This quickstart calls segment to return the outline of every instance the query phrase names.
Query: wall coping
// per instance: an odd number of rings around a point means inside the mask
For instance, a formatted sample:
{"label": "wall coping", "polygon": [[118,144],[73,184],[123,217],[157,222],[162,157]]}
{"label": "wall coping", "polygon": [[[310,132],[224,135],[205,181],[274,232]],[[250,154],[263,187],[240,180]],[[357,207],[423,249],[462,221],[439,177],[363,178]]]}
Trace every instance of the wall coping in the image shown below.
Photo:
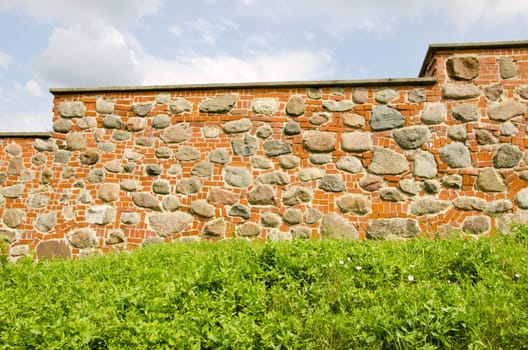
{"label": "wall coping", "polygon": [[484,42],[451,43],[434,43],[429,45],[424,59],[420,70],[419,77],[424,77],[428,66],[432,58],[437,51],[444,50],[454,50],[459,51],[479,49],[490,49],[528,47],[528,40],[521,40],[519,41],[506,41]]}
{"label": "wall coping", "polygon": [[49,90],[52,95],[78,93],[92,93],[115,92],[169,91],[180,90],[200,90],[223,89],[265,88],[282,88],[305,87],[354,86],[360,87],[375,86],[394,86],[417,85],[435,85],[438,81],[433,77],[420,77],[416,78],[389,78],[381,79],[347,80],[295,81],[263,82],[224,83],[200,84],[159,85],[137,86],[117,86],[95,87],[61,88],[50,88]]}
{"label": "wall coping", "polygon": [[50,138],[53,134],[50,132],[0,132],[0,138]]}

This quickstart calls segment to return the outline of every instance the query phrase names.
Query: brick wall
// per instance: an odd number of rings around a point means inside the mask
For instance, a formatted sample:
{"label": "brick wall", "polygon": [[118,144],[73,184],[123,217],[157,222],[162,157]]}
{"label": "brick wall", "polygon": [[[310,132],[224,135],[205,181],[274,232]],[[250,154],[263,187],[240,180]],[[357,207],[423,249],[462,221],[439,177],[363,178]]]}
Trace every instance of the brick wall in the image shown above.
{"label": "brick wall", "polygon": [[515,42],[460,45],[431,45],[419,78],[355,81],[336,81],[79,89],[54,89],[54,132],[50,135],[0,135],[1,236],[8,238],[13,260],[34,250],[40,259],[55,256],[74,257],[166,241],[231,238],[294,239],[315,237],[368,238],[405,238],[423,234],[446,234],[454,231],[476,236],[507,228],[510,222],[527,222],[528,196],[528,160],[525,117],[528,97],[528,43]]}

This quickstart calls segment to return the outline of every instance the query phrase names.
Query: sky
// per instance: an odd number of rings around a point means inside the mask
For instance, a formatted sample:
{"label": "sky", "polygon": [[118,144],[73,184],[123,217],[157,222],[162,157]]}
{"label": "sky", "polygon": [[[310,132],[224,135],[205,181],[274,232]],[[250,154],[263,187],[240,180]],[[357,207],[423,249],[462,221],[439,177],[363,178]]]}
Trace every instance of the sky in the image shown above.
{"label": "sky", "polygon": [[257,82],[271,81],[398,78],[417,77],[429,43],[442,43],[517,40],[528,40],[528,0],[227,0],[0,0],[0,132],[17,131],[52,131],[52,96],[47,90],[54,87],[83,87],[203,83]]}

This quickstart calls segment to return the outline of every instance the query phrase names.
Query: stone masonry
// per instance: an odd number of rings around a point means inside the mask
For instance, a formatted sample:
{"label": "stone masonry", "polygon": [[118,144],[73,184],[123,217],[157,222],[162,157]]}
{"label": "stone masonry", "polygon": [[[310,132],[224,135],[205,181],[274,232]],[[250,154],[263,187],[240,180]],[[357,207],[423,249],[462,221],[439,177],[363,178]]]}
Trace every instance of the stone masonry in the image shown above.
{"label": "stone masonry", "polygon": [[12,260],[34,252],[38,258],[77,257],[168,241],[220,240],[235,237],[276,240],[327,237],[358,239],[402,239],[424,234],[458,231],[475,236],[506,229],[511,222],[528,223],[528,140],[527,136],[528,76],[528,42],[430,45],[419,78],[352,81],[331,81],[172,86],[54,89],[53,132],[46,134],[0,134],[0,237],[8,240]]}

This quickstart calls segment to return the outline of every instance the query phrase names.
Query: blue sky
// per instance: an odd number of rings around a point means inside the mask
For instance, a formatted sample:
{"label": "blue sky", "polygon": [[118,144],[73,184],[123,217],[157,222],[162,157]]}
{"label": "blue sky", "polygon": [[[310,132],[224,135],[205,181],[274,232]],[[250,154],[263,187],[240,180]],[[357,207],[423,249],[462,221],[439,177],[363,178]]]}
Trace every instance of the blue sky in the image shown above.
{"label": "blue sky", "polygon": [[52,98],[48,91],[49,87],[81,87],[119,85],[137,85],[261,81],[346,79],[416,77],[429,43],[517,40],[528,40],[528,1],[520,0],[324,0],[194,0],[190,1],[148,0],[0,0],[0,131],[50,131]]}

